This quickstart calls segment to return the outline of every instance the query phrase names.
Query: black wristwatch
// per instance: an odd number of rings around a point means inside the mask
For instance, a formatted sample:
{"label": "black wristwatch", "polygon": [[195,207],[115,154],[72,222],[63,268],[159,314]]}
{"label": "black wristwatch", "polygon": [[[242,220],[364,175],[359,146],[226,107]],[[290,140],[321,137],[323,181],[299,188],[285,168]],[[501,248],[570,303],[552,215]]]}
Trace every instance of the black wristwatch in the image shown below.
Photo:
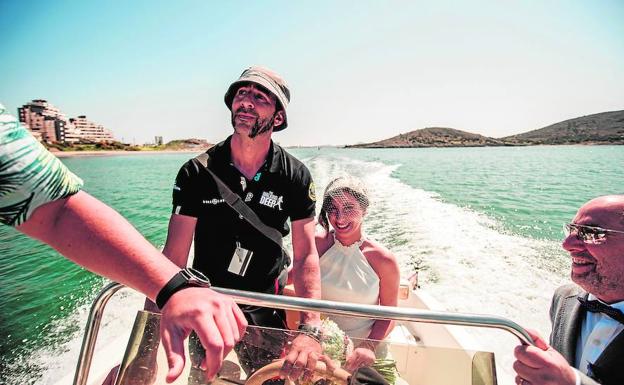
{"label": "black wristwatch", "polygon": [[180,271],[171,278],[159,292],[156,298],[156,304],[161,311],[162,309],[173,294],[183,289],[191,287],[203,287],[208,288],[212,286],[209,280],[204,274],[197,270],[192,268],[185,268]]}
{"label": "black wristwatch", "polygon": [[298,331],[302,332],[302,334],[304,334],[314,339],[318,342],[320,343],[322,339],[322,332],[320,328],[315,326],[304,324],[300,324],[298,327]]}

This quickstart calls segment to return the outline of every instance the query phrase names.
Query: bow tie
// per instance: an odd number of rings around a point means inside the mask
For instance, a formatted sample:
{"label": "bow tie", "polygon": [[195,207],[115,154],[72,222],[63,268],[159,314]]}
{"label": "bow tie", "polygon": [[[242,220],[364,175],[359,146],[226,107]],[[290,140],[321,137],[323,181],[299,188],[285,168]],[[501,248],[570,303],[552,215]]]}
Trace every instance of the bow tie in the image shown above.
{"label": "bow tie", "polygon": [[577,297],[578,300],[583,308],[588,311],[594,313],[602,313],[623,324],[624,324],[624,313],[620,310],[605,304],[597,300],[588,300],[581,297]]}

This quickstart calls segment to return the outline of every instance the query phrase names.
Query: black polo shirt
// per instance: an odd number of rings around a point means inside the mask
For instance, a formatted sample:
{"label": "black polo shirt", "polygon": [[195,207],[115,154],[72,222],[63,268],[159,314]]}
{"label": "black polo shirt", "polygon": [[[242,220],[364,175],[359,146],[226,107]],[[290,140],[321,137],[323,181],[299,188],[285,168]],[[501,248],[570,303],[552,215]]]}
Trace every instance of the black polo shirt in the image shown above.
{"label": "black polo shirt", "polygon": [[[212,177],[196,159],[192,159],[183,165],[177,176],[173,192],[173,213],[197,218],[194,239],[194,257],[193,267],[205,273],[215,286],[263,292],[273,292],[276,278],[289,262],[282,254],[281,248],[258,231],[227,204],[220,195]],[[314,186],[310,172],[305,165],[272,142],[265,163],[250,181],[231,163],[231,136],[207,151],[210,158],[208,167],[259,216],[265,225],[275,228],[285,237],[290,231],[287,221],[314,217],[315,213]],[[243,275],[228,271],[237,243],[243,248],[253,252]]]}

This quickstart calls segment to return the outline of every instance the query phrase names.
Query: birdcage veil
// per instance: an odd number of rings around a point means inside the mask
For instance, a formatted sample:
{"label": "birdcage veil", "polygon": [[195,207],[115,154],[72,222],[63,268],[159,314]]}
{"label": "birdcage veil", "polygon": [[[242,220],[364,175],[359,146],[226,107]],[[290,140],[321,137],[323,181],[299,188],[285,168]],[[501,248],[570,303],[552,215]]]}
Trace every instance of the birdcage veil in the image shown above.
{"label": "birdcage veil", "polygon": [[325,189],[323,196],[322,204],[318,219],[318,223],[327,230],[329,230],[329,226],[328,213],[334,208],[336,200],[345,200],[349,197],[354,198],[358,203],[361,209],[364,213],[367,211],[370,201],[369,192],[365,184],[361,179],[351,176],[341,176],[332,180]]}

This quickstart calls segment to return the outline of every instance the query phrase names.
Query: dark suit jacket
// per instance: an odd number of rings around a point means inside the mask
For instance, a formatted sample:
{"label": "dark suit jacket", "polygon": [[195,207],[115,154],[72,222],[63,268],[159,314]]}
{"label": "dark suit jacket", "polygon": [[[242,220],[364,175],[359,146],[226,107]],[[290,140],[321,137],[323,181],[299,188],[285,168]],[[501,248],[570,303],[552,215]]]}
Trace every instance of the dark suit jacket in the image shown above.
{"label": "dark suit jacket", "polygon": [[[571,366],[575,366],[577,341],[580,336],[582,322],[586,313],[576,298],[580,296],[587,298],[588,294],[576,285],[570,284],[558,288],[553,297],[551,305],[550,314],[552,325],[552,333],[550,339],[551,346],[563,355]],[[581,384],[624,385],[624,332],[621,332],[602,353],[592,368],[594,374],[593,379],[581,373]]]}

